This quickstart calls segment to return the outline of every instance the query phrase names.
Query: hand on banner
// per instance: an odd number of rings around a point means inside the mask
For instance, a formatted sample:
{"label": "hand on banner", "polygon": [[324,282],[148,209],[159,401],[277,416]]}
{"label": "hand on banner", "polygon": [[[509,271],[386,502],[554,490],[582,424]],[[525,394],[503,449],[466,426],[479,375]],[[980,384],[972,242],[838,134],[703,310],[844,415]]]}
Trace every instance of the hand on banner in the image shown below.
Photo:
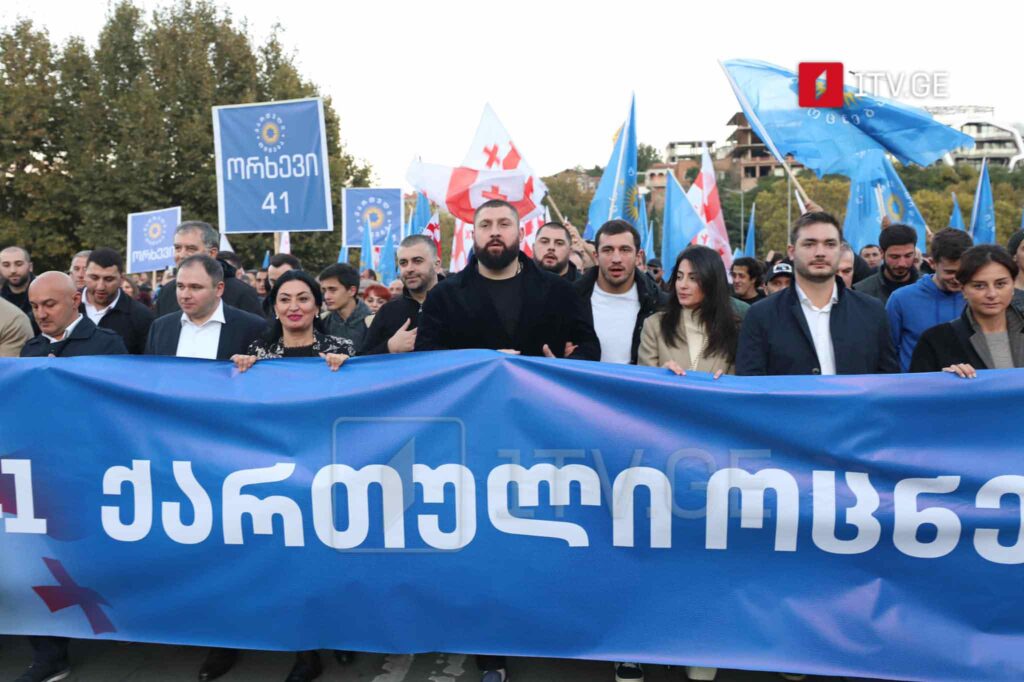
{"label": "hand on banner", "polygon": [[331,353],[320,353],[320,357],[325,359],[327,364],[331,371],[337,371],[349,358],[349,356],[345,354]]}
{"label": "hand on banner", "polygon": [[257,360],[257,356],[249,355],[237,354],[231,357],[231,361],[233,362],[240,373],[246,371],[252,367]]}
{"label": "hand on banner", "polygon": [[[686,371],[679,366],[675,361],[669,361],[664,366],[664,367],[678,376],[686,376]],[[712,377],[715,381],[723,375],[723,371],[720,369],[715,372]]]}
{"label": "hand on banner", "polygon": [[497,352],[512,355],[521,355],[521,352],[517,350],[511,349],[497,349]]}
{"label": "hand on banner", "polygon": [[943,372],[954,373],[960,378],[969,379],[977,378],[976,371],[971,364],[964,363],[962,364],[955,364],[945,368],[943,368]]}
{"label": "hand on banner", "polygon": [[413,352],[415,345],[417,329],[409,329],[411,322],[411,318],[407,318],[406,322],[403,325],[387,342],[387,346],[390,353],[396,353]]}
{"label": "hand on banner", "polygon": [[[564,347],[564,352],[562,357],[566,358],[570,356],[574,353],[578,346],[567,340]],[[545,344],[542,348],[542,350],[544,357],[551,358],[558,358],[551,350],[548,344]]]}

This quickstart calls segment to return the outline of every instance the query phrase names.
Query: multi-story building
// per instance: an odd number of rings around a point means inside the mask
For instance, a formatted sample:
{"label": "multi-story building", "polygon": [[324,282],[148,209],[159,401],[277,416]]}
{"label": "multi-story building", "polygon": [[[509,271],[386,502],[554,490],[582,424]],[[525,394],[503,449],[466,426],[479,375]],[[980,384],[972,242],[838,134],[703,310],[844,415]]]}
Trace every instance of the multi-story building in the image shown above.
{"label": "multi-story building", "polygon": [[979,167],[983,159],[988,158],[989,164],[1005,166],[1012,170],[1024,160],[1024,141],[1020,124],[1014,124],[996,117],[994,107],[980,106],[936,106],[926,108],[939,121],[973,137],[976,143],[973,148],[960,148],[946,155],[945,160],[947,164],[966,163]]}
{"label": "multi-story building", "polygon": [[[784,175],[784,167],[774,157],[753,130],[742,112],[736,112],[727,124],[736,127],[728,139],[728,152],[724,156],[721,166],[716,162],[716,169],[723,171],[739,183],[741,191],[746,191],[756,186],[759,178],[771,175]],[[787,161],[794,170],[804,167],[788,155]]]}

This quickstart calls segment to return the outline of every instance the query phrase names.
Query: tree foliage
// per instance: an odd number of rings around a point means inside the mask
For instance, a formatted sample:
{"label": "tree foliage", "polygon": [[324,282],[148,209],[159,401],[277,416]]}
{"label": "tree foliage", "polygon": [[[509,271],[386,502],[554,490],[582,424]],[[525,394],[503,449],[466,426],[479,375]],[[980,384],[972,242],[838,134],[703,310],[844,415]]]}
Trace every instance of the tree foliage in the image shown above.
{"label": "tree foliage", "polygon": [[[0,30],[0,191],[0,245],[22,244],[32,252],[36,270],[67,269],[71,254],[80,249],[104,245],[124,250],[127,213],[181,204],[184,218],[218,222],[211,106],[321,96],[316,85],[303,78],[282,45],[278,27],[262,45],[255,45],[242,24],[207,0],[180,0],[145,17],[139,7],[125,0],[112,7],[92,51],[81,38],[72,38],[60,47],[53,44],[46,33],[27,20]],[[336,231],[341,221],[340,186],[366,186],[371,170],[346,152],[341,142],[338,117],[327,97],[323,98]],[[292,235],[293,252],[312,266],[333,262],[338,254],[339,232]],[[271,235],[232,235],[232,245],[248,265],[261,261],[264,250],[272,247]]]}

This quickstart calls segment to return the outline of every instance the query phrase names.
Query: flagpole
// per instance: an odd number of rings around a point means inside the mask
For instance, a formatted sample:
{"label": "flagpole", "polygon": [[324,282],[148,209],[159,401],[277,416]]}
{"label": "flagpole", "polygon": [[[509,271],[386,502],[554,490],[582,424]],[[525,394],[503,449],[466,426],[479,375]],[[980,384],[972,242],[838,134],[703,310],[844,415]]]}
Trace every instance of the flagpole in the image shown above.
{"label": "flagpole", "polygon": [[734,92],[741,105],[745,115],[749,116],[759,129],[759,135],[769,150],[782,166],[792,182],[803,197],[805,203],[811,202],[810,197],[799,182],[789,164],[774,144],[763,125],[758,119],[745,95],[735,82],[723,62],[719,59],[719,64],[725,73]]}
{"label": "flagpole", "polygon": [[565,219],[554,200],[550,194],[550,193],[545,194],[545,198],[552,209],[555,213],[560,223],[566,223]]}
{"label": "flagpole", "polygon": [[280,241],[280,232],[273,232],[273,242],[274,254],[279,253]]}

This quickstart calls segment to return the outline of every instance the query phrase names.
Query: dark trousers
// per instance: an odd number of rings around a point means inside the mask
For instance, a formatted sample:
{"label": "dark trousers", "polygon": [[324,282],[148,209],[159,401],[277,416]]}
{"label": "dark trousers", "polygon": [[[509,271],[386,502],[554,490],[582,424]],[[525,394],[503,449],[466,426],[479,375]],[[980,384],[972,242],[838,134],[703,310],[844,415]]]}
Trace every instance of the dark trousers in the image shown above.
{"label": "dark trousers", "polygon": [[493,670],[506,668],[506,656],[481,655],[477,655],[476,658],[477,665],[480,670]]}
{"label": "dark trousers", "polygon": [[63,637],[41,636],[29,636],[29,640],[34,653],[34,662],[47,663],[62,661],[66,661],[68,657],[68,650],[69,638]]}

